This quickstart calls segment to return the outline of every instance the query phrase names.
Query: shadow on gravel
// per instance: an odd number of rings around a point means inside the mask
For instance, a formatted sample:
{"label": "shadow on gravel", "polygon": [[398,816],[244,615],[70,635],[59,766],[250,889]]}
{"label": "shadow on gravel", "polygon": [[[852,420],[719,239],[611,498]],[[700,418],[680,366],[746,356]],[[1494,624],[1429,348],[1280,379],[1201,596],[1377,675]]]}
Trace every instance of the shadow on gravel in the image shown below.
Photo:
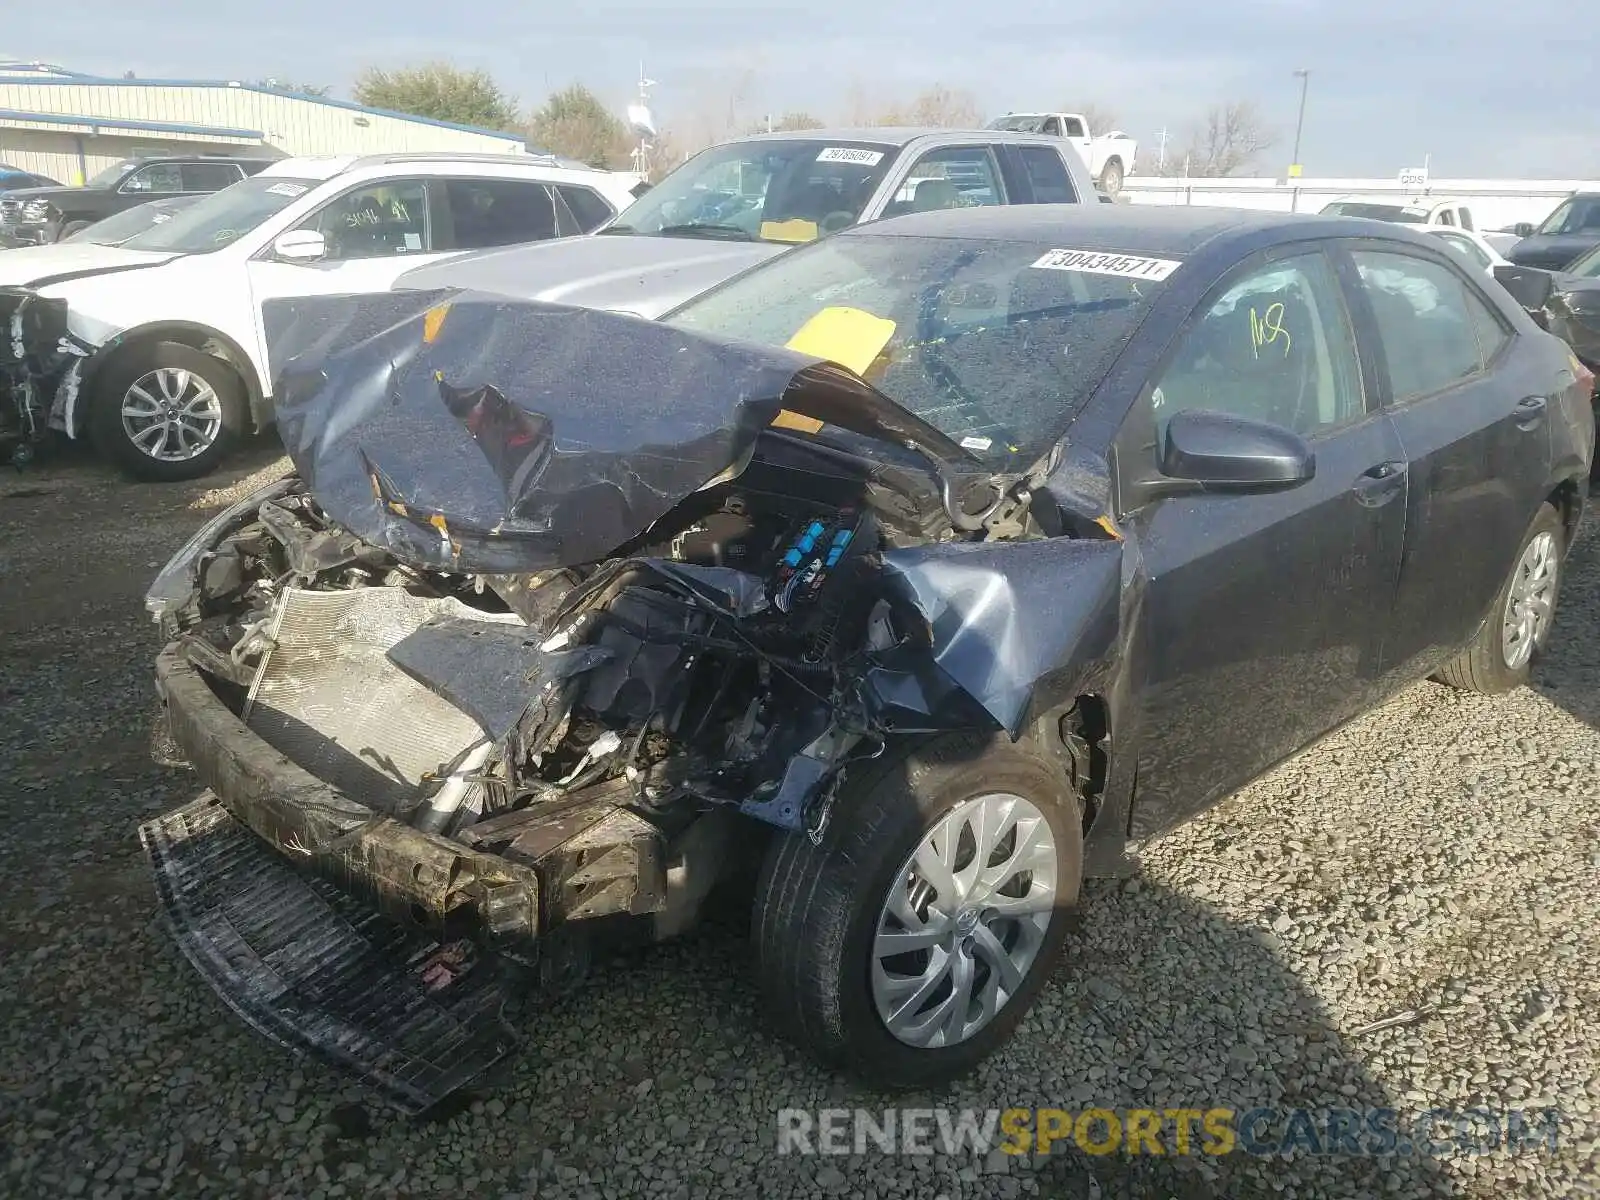
{"label": "shadow on gravel", "polygon": [[1531,686],[1544,697],[1574,717],[1600,730],[1600,518],[1591,506],[1591,514],[1566,559],[1556,619],[1549,646],[1535,666]]}

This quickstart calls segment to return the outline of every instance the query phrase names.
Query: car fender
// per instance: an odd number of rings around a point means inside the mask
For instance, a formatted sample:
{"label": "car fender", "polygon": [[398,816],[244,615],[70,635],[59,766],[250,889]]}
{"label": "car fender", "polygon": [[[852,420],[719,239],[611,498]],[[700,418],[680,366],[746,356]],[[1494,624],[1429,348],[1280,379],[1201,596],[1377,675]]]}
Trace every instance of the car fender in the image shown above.
{"label": "car fender", "polygon": [[52,421],[70,437],[77,438],[82,433],[87,406],[81,398],[91,395],[98,379],[108,364],[129,346],[154,341],[174,341],[200,349],[210,345],[223,351],[217,356],[237,372],[245,387],[252,414],[260,412],[264,403],[264,391],[253,361],[236,339],[213,327],[198,322],[173,320],[149,322],[113,333],[80,363],[58,394]]}
{"label": "car fender", "polygon": [[924,621],[931,661],[1015,740],[1035,717],[1066,703],[1101,682],[1120,644],[1124,543],[1120,540],[1061,537],[1025,542],[939,543],[888,551],[882,555],[883,576],[889,596],[914,610]]}

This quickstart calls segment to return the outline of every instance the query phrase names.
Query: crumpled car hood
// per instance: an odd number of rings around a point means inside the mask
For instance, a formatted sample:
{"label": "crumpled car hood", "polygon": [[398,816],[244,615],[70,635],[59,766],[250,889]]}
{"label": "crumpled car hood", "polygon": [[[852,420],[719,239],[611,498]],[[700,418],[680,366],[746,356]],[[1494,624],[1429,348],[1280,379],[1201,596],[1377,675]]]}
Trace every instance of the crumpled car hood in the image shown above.
{"label": "crumpled car hood", "polygon": [[839,366],[791,350],[719,340],[617,313],[450,291],[416,292],[271,301],[264,306],[279,431],[296,468],[331,519],[365,541],[418,565],[463,572],[521,573],[598,561],[634,538],[695,491],[744,467],[759,435],[785,410],[898,445],[914,445],[951,462],[972,460],[949,438]]}
{"label": "crumpled car hood", "polygon": [[470,289],[518,299],[536,300],[620,311],[653,318],[746,269],[784,252],[788,247],[771,243],[714,241],[679,237],[601,234],[558,239],[481,251],[414,268],[397,278],[393,290]]}

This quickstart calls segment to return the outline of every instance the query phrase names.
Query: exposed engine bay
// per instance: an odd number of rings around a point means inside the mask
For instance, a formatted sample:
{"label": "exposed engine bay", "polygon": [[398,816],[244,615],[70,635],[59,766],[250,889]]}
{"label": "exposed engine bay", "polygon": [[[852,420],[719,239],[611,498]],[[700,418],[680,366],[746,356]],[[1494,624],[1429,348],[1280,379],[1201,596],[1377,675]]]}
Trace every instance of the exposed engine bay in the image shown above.
{"label": "exposed engine bay", "polygon": [[[184,654],[259,737],[349,798],[424,832],[537,863],[547,838],[532,834],[551,816],[581,809],[610,820],[618,840],[632,845],[625,874],[548,905],[541,924],[564,917],[660,911],[666,897],[636,870],[641,841],[666,860],[673,838],[710,811],[724,808],[782,827],[820,829],[831,793],[851,763],[878,754],[890,729],[994,723],[929,660],[927,621],[883,586],[881,553],[920,542],[940,520],[936,493],[846,473],[819,448],[794,446],[754,463],[735,479],[701,491],[604,564],[519,575],[456,574],[406,564],[339,529],[299,480],[280,484],[200,556],[179,642]],[[898,647],[923,658],[925,712],[903,712],[872,687],[875,678],[899,679],[892,666]],[[942,521],[944,541],[1028,538],[1025,497],[994,505],[975,535]]]}

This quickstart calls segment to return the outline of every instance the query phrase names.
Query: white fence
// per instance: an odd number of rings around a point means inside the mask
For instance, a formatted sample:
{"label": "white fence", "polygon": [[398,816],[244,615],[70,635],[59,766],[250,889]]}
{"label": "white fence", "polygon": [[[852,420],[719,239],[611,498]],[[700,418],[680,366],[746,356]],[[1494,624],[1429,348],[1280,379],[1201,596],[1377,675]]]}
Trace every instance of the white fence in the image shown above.
{"label": "white fence", "polygon": [[1312,179],[1284,180],[1265,178],[1188,179],[1135,176],[1125,180],[1124,191],[1132,203],[1147,204],[1221,206],[1280,211],[1318,212],[1330,202],[1345,197],[1429,204],[1450,200],[1467,204],[1479,230],[1498,230],[1522,222],[1538,223],[1564,198],[1576,191],[1600,191],[1600,181],[1578,180],[1432,179],[1422,188],[1405,188],[1395,179]]}

